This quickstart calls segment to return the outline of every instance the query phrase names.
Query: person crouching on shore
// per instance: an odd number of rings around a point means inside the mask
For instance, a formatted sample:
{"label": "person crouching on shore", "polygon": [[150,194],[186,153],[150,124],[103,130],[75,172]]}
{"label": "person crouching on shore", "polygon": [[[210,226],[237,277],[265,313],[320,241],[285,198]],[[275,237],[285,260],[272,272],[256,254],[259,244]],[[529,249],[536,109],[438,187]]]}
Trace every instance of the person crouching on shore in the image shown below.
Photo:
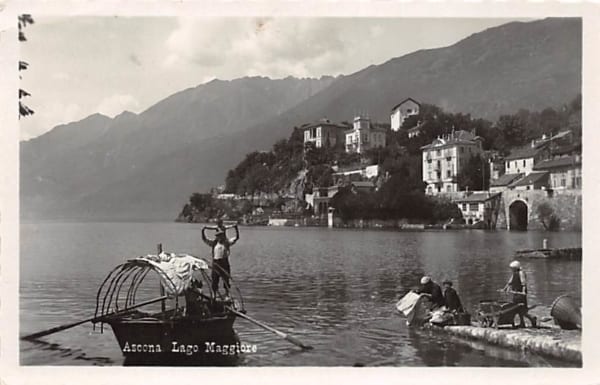
{"label": "person crouching on shore", "polygon": [[432,302],[432,309],[440,307],[444,305],[444,299],[441,288],[437,283],[433,282],[429,276],[423,276],[420,282],[420,285],[416,291],[419,294],[425,294],[429,296]]}
{"label": "person crouching on shore", "polygon": [[454,313],[463,313],[464,311],[461,301],[456,291],[453,287],[453,282],[447,279],[442,282],[444,290],[443,294],[444,298],[444,303],[448,310]]}

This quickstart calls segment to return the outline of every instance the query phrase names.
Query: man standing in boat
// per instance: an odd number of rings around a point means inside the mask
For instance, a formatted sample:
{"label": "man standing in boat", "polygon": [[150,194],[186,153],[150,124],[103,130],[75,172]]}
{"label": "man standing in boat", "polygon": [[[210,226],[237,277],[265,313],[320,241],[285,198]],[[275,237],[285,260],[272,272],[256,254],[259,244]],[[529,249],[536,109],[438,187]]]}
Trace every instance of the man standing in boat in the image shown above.
{"label": "man standing in boat", "polygon": [[[212,248],[212,261],[213,265],[211,278],[213,295],[215,296],[218,291],[219,281],[222,278],[227,297],[229,294],[230,265],[228,260],[230,252],[230,247],[239,240],[239,232],[237,224],[227,227],[224,225],[222,220],[217,220],[217,227],[204,227],[202,230],[202,238],[205,243]],[[215,239],[209,239],[206,235],[206,229],[216,230]],[[226,234],[226,230],[233,227],[235,229],[236,235],[231,238],[227,238]]]}
{"label": "man standing in boat", "polygon": [[513,303],[518,304],[522,304],[519,313],[520,322],[519,327],[525,327],[524,318],[528,318],[534,328],[537,326],[537,319],[535,316],[531,316],[528,312],[527,295],[527,285],[525,272],[521,268],[520,262],[515,260],[516,261],[511,262],[509,266],[512,271],[511,277],[503,289],[503,290],[513,294]]}

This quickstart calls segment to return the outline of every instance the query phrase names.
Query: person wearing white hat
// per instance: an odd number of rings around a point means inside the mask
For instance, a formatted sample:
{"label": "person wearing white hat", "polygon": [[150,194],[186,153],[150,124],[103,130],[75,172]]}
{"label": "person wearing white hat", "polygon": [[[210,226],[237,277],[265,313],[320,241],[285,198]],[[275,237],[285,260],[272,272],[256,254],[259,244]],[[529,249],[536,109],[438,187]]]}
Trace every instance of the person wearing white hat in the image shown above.
{"label": "person wearing white hat", "polygon": [[534,328],[537,326],[537,319],[535,316],[531,316],[528,312],[527,297],[527,284],[525,272],[521,268],[520,262],[515,260],[510,263],[509,266],[512,271],[511,277],[509,279],[503,290],[513,293],[513,303],[518,304],[522,304],[521,310],[518,314],[520,319],[519,327],[525,327],[524,318],[528,318]]}
{"label": "person wearing white hat", "polygon": [[420,285],[416,292],[419,294],[424,294],[428,295],[431,299],[432,303],[432,308],[436,308],[444,305],[444,299],[441,288],[437,283],[433,282],[429,276],[423,276],[420,281]]}

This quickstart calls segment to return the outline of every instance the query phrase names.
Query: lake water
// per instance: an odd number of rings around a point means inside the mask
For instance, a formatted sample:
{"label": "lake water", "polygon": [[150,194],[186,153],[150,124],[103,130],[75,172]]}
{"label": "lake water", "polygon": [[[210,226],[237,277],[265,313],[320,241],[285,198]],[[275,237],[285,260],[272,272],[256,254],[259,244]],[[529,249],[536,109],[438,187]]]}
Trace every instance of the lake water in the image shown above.
{"label": "lake water", "polygon": [[[540,247],[544,238],[548,238],[550,247],[581,246],[581,233],[450,231],[410,232],[308,228],[241,227],[241,240],[233,247],[231,256],[232,274],[243,294],[248,314],[294,336],[316,349],[302,353],[294,346],[242,319],[236,320],[236,329],[242,342],[256,344],[259,351],[242,356],[239,365],[250,366],[351,366],[357,364],[401,366],[559,366],[567,364],[536,356],[461,340],[430,331],[409,329],[395,311],[394,303],[426,274],[439,281],[450,277],[468,310],[472,311],[480,300],[500,298],[496,290],[504,285],[510,272],[507,266],[515,249]],[[155,252],[157,243],[163,243],[165,251],[207,256],[210,252],[200,239],[201,225],[169,223],[31,223],[21,225],[20,298],[21,335],[90,317],[94,311],[96,290],[108,272],[126,259]],[[20,358],[22,365],[123,365],[123,359],[118,345],[109,327],[102,333],[86,324],[46,337],[39,343],[21,342]],[[581,300],[581,262],[565,261],[522,260],[529,281],[530,305],[538,303],[548,307],[558,295],[569,293]]]}

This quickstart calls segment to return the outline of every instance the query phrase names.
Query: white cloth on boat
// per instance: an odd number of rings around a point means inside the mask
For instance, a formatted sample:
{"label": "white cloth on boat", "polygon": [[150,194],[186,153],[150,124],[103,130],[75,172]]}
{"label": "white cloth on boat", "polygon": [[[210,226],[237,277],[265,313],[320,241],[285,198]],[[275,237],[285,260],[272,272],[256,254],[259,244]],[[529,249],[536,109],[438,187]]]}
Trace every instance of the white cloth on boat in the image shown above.
{"label": "white cloth on boat", "polygon": [[209,270],[208,264],[203,260],[187,254],[182,254],[166,253],[164,252],[157,255],[147,255],[136,258],[136,260],[147,262],[153,266],[158,273],[165,289],[166,294],[170,296],[175,296],[182,295],[185,290],[189,288],[192,280],[194,271],[203,270]]}
{"label": "white cloth on boat", "polygon": [[421,326],[430,316],[431,301],[428,295],[424,294],[420,294],[410,291],[404,297],[400,299],[396,305],[397,310],[404,314],[407,318],[407,324],[411,326]]}

